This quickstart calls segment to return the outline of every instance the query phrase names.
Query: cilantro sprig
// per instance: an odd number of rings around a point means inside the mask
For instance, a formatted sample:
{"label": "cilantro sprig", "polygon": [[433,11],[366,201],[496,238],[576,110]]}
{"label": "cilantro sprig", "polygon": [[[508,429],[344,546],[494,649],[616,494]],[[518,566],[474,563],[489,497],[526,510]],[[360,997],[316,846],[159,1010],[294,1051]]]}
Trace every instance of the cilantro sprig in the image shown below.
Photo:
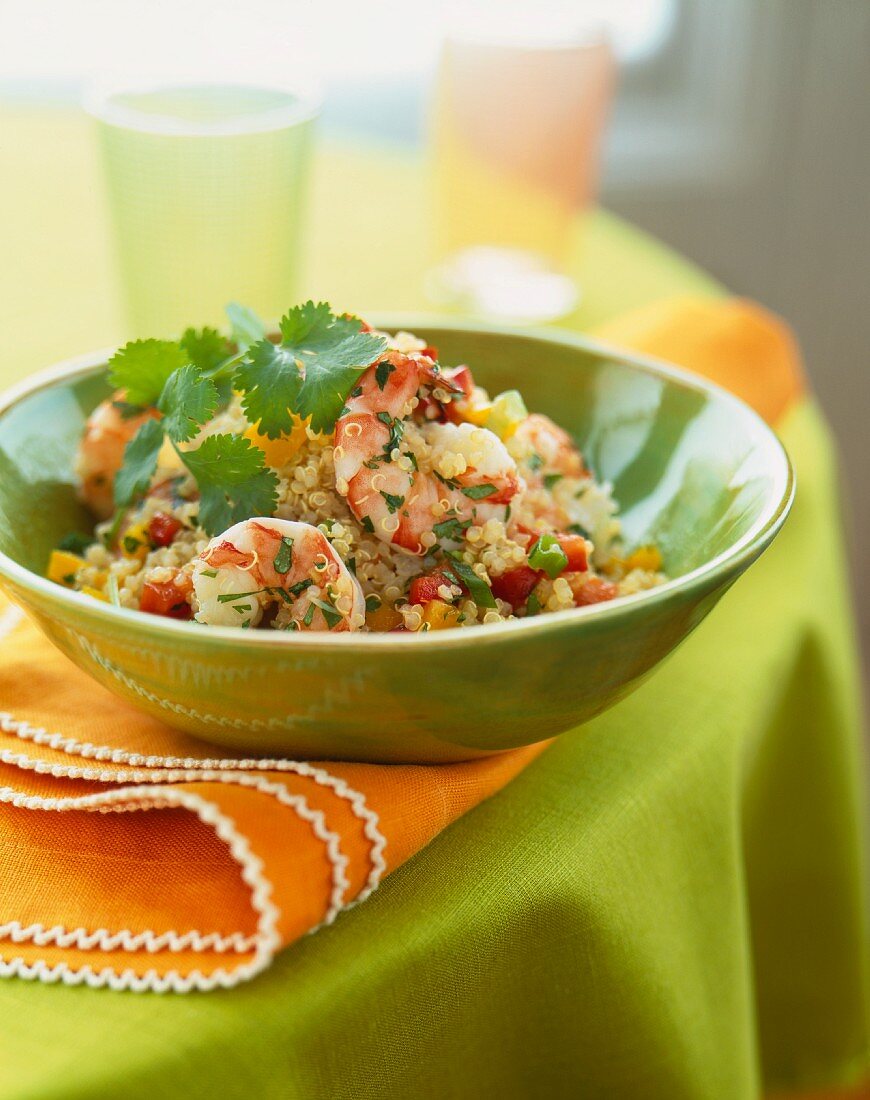
{"label": "cilantro sprig", "polygon": [[121,512],[147,492],[167,440],[196,482],[200,496],[199,525],[211,536],[252,515],[273,515],[277,502],[277,474],[266,465],[264,452],[245,437],[226,434],[209,435],[195,447],[190,446],[234,387],[241,395],[245,415],[260,433],[274,439],[292,430],[295,418],[308,420],[315,431],[331,431],[348,395],[364,371],[383,356],[386,340],[364,330],[359,318],[334,314],[327,303],[309,301],[288,311],[280,322],[278,340],[268,338],[266,325],[249,309],[234,303],[226,308],[232,331],[229,338],[213,328],[187,329],[178,341],[149,339],[129,342],[109,362],[109,380],[120,393],[118,403],[122,413],[131,416],[152,408],[156,416],[143,422],[125,450],[124,462],[115,479],[116,522],[112,531],[118,531]]}
{"label": "cilantro sprig", "polygon": [[348,394],[364,371],[382,355],[387,346],[384,338],[362,330],[362,323],[358,318],[334,314],[327,303],[309,301],[288,311],[280,322],[280,341],[277,345],[264,338],[252,344],[235,374],[234,385],[243,394],[242,403],[247,416],[262,434],[275,438],[291,430],[294,415],[304,420],[309,418],[313,430],[324,432],[333,428]]}
{"label": "cilantro sprig", "polygon": [[[214,328],[187,329],[179,341],[144,340],[128,343],[110,360],[110,382],[124,392],[124,407],[134,413],[151,408],[160,414],[144,422],[126,448],[123,465],[115,477],[114,494],[118,515],[147,491],[158,466],[159,455],[167,439],[197,484],[200,497],[199,523],[210,537],[243,519],[273,513],[277,503],[277,475],[266,466],[264,453],[243,437],[216,435],[208,437],[196,448],[180,448],[191,442],[216,412],[221,401],[220,382],[227,379],[227,367],[234,369],[238,357],[231,343]],[[257,318],[246,310],[247,323],[253,328]]]}

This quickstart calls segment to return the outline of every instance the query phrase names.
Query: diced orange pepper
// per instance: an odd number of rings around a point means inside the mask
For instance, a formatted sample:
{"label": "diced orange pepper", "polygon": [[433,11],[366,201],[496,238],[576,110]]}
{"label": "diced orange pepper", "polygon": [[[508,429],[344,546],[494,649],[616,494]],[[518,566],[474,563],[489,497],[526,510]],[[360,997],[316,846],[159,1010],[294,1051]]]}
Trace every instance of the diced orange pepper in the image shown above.
{"label": "diced orange pepper", "polygon": [[294,417],[291,432],[276,439],[271,439],[267,436],[259,433],[254,425],[250,426],[244,433],[244,437],[248,439],[264,453],[266,464],[273,468],[279,469],[292,459],[301,449],[307,439],[306,428],[307,422]]}
{"label": "diced orange pepper", "polygon": [[394,608],[382,603],[377,609],[366,612],[366,624],[372,632],[389,632],[403,623],[403,616]]}
{"label": "diced orange pepper", "polygon": [[421,630],[424,623],[428,625],[430,630],[446,629],[457,625],[461,613],[459,609],[441,600],[436,599],[430,601],[425,605],[422,617]]}
{"label": "diced orange pepper", "polygon": [[54,550],[51,554],[47,572],[47,578],[55,583],[72,588],[74,584],[75,575],[81,567],[85,565],[85,559],[75,554],[61,550]]}

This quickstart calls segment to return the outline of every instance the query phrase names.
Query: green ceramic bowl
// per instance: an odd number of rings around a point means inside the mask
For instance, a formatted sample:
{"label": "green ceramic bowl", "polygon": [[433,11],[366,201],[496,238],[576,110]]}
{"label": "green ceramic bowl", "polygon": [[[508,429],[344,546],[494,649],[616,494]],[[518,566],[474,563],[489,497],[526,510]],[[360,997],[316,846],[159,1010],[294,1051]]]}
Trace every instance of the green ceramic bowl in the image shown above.
{"label": "green ceramic bowl", "polygon": [[209,629],[116,608],[57,586],[42,577],[51,549],[69,529],[88,529],[91,522],[75,499],[71,461],[87,414],[108,394],[104,353],[72,361],[33,378],[0,400],[0,582],[62,652],[106,687],[171,725],[238,751],[294,757],[419,762],[467,759],[544,739],[576,726],[616,702],[634,688],[696,627],[726,590],[771,542],[788,513],[795,486],[788,459],[772,431],[745,405],[720,389],[660,363],[621,354],[573,335],[502,330],[403,316],[377,319],[385,328],[409,328],[437,346],[447,363],[467,362],[490,392],[519,388],[530,409],[546,412],[573,433],[596,477],[613,483],[628,546],[657,543],[671,580],[655,590],[596,606],[487,627],[414,635],[287,633]]}

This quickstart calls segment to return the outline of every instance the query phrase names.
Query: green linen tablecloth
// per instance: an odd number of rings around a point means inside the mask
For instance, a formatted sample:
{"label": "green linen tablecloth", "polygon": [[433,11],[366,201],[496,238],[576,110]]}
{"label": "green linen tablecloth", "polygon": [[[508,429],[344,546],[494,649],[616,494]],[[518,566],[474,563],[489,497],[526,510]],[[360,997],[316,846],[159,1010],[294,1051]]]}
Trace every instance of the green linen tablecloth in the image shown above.
{"label": "green linen tablecloth", "polygon": [[[250,985],[225,993],[163,997],[0,981],[0,1097],[29,1097],[602,1097],[745,1100],[771,1090],[854,1083],[868,1072],[868,997],[856,671],[838,520],[836,470],[825,427],[810,403],[793,409],[779,428],[797,468],[799,490],[794,513],[778,541],[649,684],[577,733],[565,736],[501,793],[466,816],[387,880],[372,900],[285,952],[271,971]],[[83,122],[72,115],[18,112],[0,119],[0,194],[3,198],[0,383],[52,361],[120,338],[95,156]],[[359,310],[420,307],[427,250],[423,173],[400,157],[331,150],[318,163],[307,292]],[[575,266],[587,294],[571,325],[582,329],[671,292],[721,293],[711,279],[605,213],[584,225]]]}

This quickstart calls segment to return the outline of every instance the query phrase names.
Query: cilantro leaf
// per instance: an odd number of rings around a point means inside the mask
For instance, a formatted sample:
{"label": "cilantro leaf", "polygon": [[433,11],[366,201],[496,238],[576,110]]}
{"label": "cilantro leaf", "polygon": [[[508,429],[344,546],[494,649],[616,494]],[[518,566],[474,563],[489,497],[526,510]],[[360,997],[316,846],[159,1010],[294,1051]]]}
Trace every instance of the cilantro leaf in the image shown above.
{"label": "cilantro leaf", "polygon": [[219,400],[218,390],[213,382],[202,374],[196,366],[188,364],[173,372],[165,384],[158,400],[157,407],[165,415],[162,423],[165,433],[176,443],[188,441],[195,436],[200,426],[206,423],[215,413]]}
{"label": "cilantro leaf", "polygon": [[293,427],[292,411],[297,403],[303,379],[294,353],[263,339],[249,348],[247,354],[238,367],[234,379],[234,386],[243,393],[242,404],[249,422],[258,426],[259,432],[273,439],[290,432]]}
{"label": "cilantro leaf", "polygon": [[178,453],[196,480],[200,494],[199,524],[211,538],[235,523],[256,516],[271,516],[277,505],[277,475],[265,466],[263,453],[246,438],[227,434],[217,434],[206,438],[197,449]]}
{"label": "cilantro leaf", "polygon": [[315,305],[311,300],[290,310],[280,321],[282,347],[301,364],[304,374],[295,410],[303,418],[311,416],[311,427],[317,431],[327,431],[333,428],[347,395],[364,370],[380,356],[386,348],[385,338],[361,331],[362,323],[358,318],[334,315],[325,301]]}
{"label": "cilantro leaf", "polygon": [[164,437],[163,423],[156,419],[149,419],[142,424],[133,438],[126,446],[123,464],[115,476],[114,487],[115,505],[122,509],[147,490],[156,469],[158,456]]}
{"label": "cilantro leaf", "polygon": [[109,362],[109,381],[115,388],[125,390],[125,400],[129,405],[142,406],[154,406],[169,376],[187,363],[187,354],[177,342],[163,340],[147,339],[129,342],[112,356]]}
{"label": "cilantro leaf", "polygon": [[180,340],[180,345],[187,357],[187,361],[204,372],[211,372],[221,365],[231,354],[231,350],[228,339],[215,329],[210,327],[203,327],[200,331],[190,328],[186,329]]}
{"label": "cilantro leaf", "polygon": [[234,384],[243,394],[243,406],[249,420],[258,425],[260,432],[274,438],[292,429],[294,413],[303,420],[309,418],[315,431],[331,431],[344,405],[346,396],[365,369],[378,359],[387,346],[384,338],[362,331],[362,322],[357,318],[334,315],[328,304],[309,301],[290,310],[280,321],[281,342],[277,346],[264,338],[249,346],[247,354],[235,373]]}
{"label": "cilantro leaf", "polygon": [[231,325],[231,338],[240,351],[244,351],[253,344],[258,343],[267,336],[266,324],[249,308],[232,301],[224,308]]}

